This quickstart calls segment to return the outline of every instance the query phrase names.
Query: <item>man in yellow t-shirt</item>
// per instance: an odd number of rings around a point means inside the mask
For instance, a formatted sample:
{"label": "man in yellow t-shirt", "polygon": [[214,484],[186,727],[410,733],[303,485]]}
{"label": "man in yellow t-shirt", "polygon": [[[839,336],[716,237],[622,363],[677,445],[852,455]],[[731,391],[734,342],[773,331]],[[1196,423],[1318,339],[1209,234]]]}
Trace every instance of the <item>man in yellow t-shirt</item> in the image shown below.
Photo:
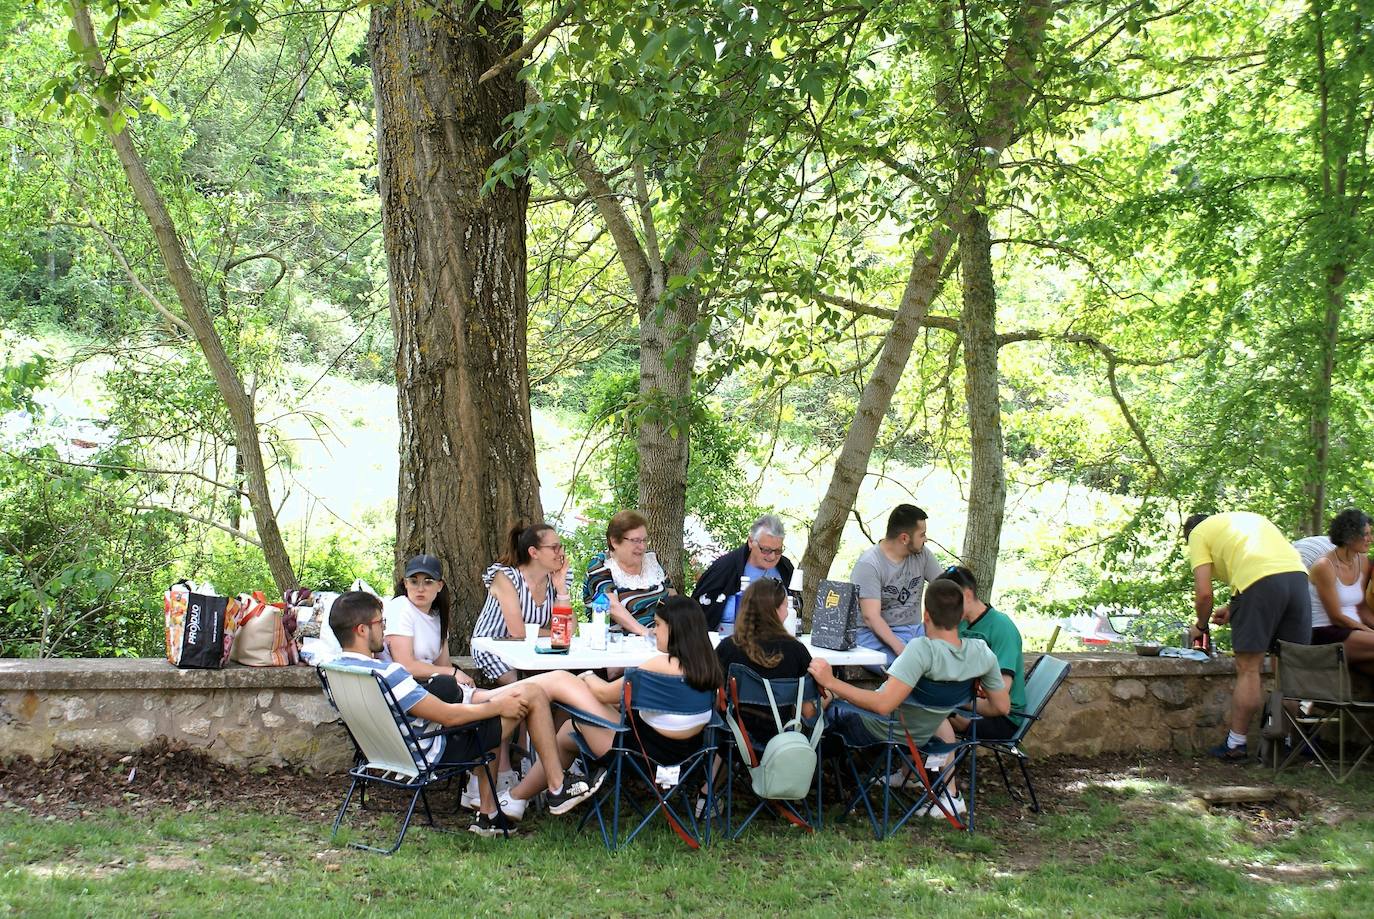
{"label": "man in yellow t-shirt", "polygon": [[[1212,515],[1196,514],[1188,518],[1182,529],[1194,575],[1196,623],[1190,627],[1190,637],[1198,638],[1207,630],[1208,622],[1231,625],[1237,672],[1228,738],[1209,753],[1224,760],[1242,762],[1248,759],[1246,739],[1250,721],[1262,705],[1260,674],[1264,656],[1278,640],[1307,644],[1311,636],[1310,604],[1304,565],[1289,541],[1268,519],[1250,512],[1231,512]],[[1233,592],[1229,605],[1214,609],[1213,580],[1228,584]]]}

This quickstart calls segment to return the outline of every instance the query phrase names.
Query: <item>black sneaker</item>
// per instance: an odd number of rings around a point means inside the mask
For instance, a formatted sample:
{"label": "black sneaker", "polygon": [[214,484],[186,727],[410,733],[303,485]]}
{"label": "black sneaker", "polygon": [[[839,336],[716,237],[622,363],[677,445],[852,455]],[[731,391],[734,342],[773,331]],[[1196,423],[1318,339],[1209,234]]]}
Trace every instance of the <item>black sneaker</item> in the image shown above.
{"label": "black sneaker", "polygon": [[494,816],[480,813],[469,827],[469,831],[482,837],[513,836],[517,834],[517,829],[500,810]]}
{"label": "black sneaker", "polygon": [[561,815],[571,810],[591,796],[593,791],[586,782],[581,780],[573,781],[566,776],[563,788],[558,794],[551,791],[545,792],[545,803],[550,814]]}
{"label": "black sneaker", "polygon": [[1208,755],[1225,762],[1243,763],[1249,760],[1248,745],[1244,744],[1238,747],[1231,747],[1224,741],[1217,746],[1208,750]]}

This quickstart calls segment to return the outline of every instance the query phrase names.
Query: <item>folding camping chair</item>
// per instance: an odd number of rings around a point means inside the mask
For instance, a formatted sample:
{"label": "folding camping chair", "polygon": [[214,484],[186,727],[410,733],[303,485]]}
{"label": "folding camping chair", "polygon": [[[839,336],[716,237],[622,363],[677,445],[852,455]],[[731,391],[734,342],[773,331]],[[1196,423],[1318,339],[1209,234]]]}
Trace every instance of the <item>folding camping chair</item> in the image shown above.
{"label": "folding camping chair", "polygon": [[[723,726],[715,707],[717,692],[692,690],[678,677],[632,669],[625,674],[619,722],[612,722],[567,705],[557,704],[573,720],[573,734],[586,775],[592,776],[599,767],[607,770],[606,778],[580,822],[579,829],[595,818],[606,848],[613,851],[631,842],[659,813],[691,849],[709,842],[714,796],[709,770],[717,749],[717,732]],[[659,763],[647,755],[630,715],[631,711],[688,715],[710,710],[711,720],[703,729],[701,747],[679,763]],[[598,759],[581,732],[587,726],[615,732],[612,748]],[[707,786],[706,819],[699,821],[693,809],[696,788]],[[665,788],[660,788],[659,777],[675,779]],[[637,820],[632,829],[626,831],[629,823]]]}
{"label": "folding camping chair", "polygon": [[[970,755],[976,746],[976,725],[979,718],[974,709],[977,680],[946,682],[921,679],[903,704],[941,713],[955,712],[970,720],[970,736],[948,743],[932,737],[922,744],[915,744],[900,719],[900,709],[887,718],[887,736],[859,746],[852,745],[847,737],[837,731],[827,736],[839,737],[838,752],[856,790],[841,815],[846,816],[863,806],[877,839],[881,840],[895,834],[919,809],[934,805],[956,829],[973,831],[976,790],[976,757]],[[950,784],[957,770],[966,762],[969,767],[966,820],[960,820],[950,807]],[[899,770],[920,778],[920,794],[914,795],[906,789],[891,786],[887,778]],[[938,755],[949,757],[933,783],[925,766],[927,758]],[[882,802],[875,802],[873,792],[880,789]],[[866,769],[860,768],[863,760],[869,762]]]}
{"label": "folding camping chair", "polygon": [[[1280,641],[1278,679],[1281,696],[1282,723],[1296,733],[1297,739],[1282,759],[1275,757],[1275,773],[1281,771],[1307,747],[1315,759],[1337,783],[1343,783],[1369,756],[1374,747],[1374,737],[1365,720],[1374,714],[1374,693],[1368,692],[1368,680],[1358,673],[1359,687],[1352,677],[1342,644],[1304,645]],[[1323,749],[1319,737],[1330,728],[1335,728],[1337,749],[1334,757]],[[1347,741],[1356,746],[1354,757],[1347,768]]]}
{"label": "folding camping chair", "polygon": [[402,844],[418,802],[422,803],[428,824],[437,829],[426,793],[429,786],[481,767],[491,782],[490,752],[473,761],[437,764],[428,764],[420,740],[442,733],[453,735],[472,730],[466,727],[418,734],[379,671],[366,667],[350,666],[345,659],[323,664],[317,670],[325,695],[342,719],[355,750],[354,766],[348,771],[352,781],[334,822],[331,838],[336,837],[355,791],[359,791],[360,807],[366,807],[366,790],[370,783],[412,792],[396,840],[388,850],[356,842],[349,843],[354,847],[385,854],[393,854]]}
{"label": "folding camping chair", "polygon": [[[785,711],[802,722],[801,731],[814,748],[819,739],[813,732],[816,718],[822,718],[820,691],[811,677],[765,680],[749,667],[739,663],[731,664],[727,678],[726,700],[727,715],[738,726],[744,741],[744,746],[729,732],[722,733],[726,748],[726,785],[725,828],[732,839],[737,839],[760,812],[767,808],[790,823],[810,831],[822,827],[823,816],[819,761],[813,778],[814,804],[809,804],[805,799],[794,801],[758,797],[753,809],[736,825],[733,820],[737,781],[747,788],[752,786],[751,768],[758,767],[767,742],[773,736],[759,737],[750,735],[744,713],[762,712],[772,719],[775,705],[780,715]],[[806,722],[802,712],[796,710],[799,694],[803,710],[808,704],[815,707],[811,722]]]}
{"label": "folding camping chair", "polygon": [[1050,700],[1066,679],[1070,670],[1070,663],[1046,654],[1039,658],[1028,673],[1026,683],[1026,710],[1020,714],[1021,722],[1013,736],[1004,740],[980,739],[979,745],[994,752],[1007,792],[1016,800],[1023,800],[1019,792],[1012,787],[1003,758],[1004,754],[1014,757],[1019,766],[1031,803],[1031,811],[1039,813],[1040,805],[1027,766],[1028,757],[1020,746],[1034,723],[1040,719]]}

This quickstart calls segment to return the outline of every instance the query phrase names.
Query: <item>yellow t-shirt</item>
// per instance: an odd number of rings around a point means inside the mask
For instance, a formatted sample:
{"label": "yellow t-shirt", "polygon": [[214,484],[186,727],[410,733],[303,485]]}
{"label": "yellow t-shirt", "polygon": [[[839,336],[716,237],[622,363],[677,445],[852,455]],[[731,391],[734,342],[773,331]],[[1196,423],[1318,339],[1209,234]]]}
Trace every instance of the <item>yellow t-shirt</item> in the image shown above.
{"label": "yellow t-shirt", "polygon": [[1200,523],[1191,531],[1188,542],[1189,559],[1193,569],[1208,563],[1213,564],[1213,578],[1230,585],[1233,590],[1240,592],[1264,577],[1280,573],[1306,571],[1299,556],[1287,538],[1266,518],[1252,512],[1229,512],[1212,515]]}

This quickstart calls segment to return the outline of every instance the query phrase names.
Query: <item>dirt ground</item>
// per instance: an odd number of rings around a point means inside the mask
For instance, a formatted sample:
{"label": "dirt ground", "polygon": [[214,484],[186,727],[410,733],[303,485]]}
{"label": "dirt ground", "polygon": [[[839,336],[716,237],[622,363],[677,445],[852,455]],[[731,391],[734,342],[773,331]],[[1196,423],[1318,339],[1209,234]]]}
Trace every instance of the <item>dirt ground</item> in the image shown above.
{"label": "dirt ground", "polygon": [[[157,742],[132,755],[88,750],[64,750],[40,762],[23,756],[0,763],[0,807],[58,819],[78,819],[107,808],[192,811],[232,803],[237,807],[316,820],[332,815],[347,784],[344,776],[316,775],[281,769],[240,770],[212,762],[198,751]],[[1270,800],[1207,802],[1206,798],[1218,790],[1272,787],[1272,772],[1258,766],[1238,767],[1201,757],[1143,754],[1135,756],[1110,755],[1091,758],[1049,758],[1033,761],[1031,769],[1042,804],[1048,812],[1069,812],[1085,807],[1083,792],[1121,790],[1126,807],[1183,806],[1229,813],[1242,818],[1257,839],[1289,835],[1305,820],[1341,821],[1350,814],[1310,792],[1294,790]],[[1005,793],[993,758],[980,758],[979,813],[998,817],[993,836],[1026,841],[1021,824],[1041,818]],[[1180,790],[1169,803],[1124,792],[1143,782],[1162,782]],[[452,806],[441,791],[434,803],[439,807]],[[1037,853],[1023,853],[1034,861]]]}

